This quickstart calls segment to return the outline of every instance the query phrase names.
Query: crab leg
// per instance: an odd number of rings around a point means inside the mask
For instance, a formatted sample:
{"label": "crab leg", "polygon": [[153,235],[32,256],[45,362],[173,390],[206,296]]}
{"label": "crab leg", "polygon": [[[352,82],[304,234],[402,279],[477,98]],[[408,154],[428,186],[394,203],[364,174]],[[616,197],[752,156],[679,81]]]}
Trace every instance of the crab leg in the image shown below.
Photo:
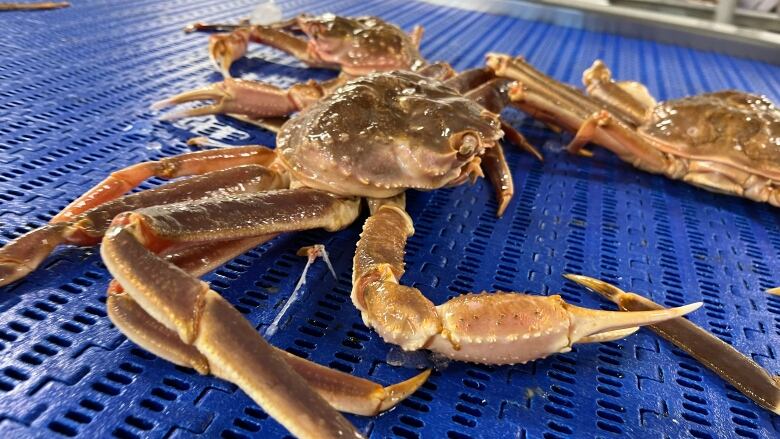
{"label": "crab leg", "polygon": [[[722,341],[706,330],[685,319],[675,319],[651,325],[649,328],[696,359],[762,407],[780,415],[780,378],[771,375],[762,367],[730,345]],[[622,310],[631,311],[660,310],[665,308],[648,299],[633,293],[627,293],[614,286],[598,280],[583,276],[573,275],[564,275],[569,279],[584,286],[617,304]]]}
{"label": "crab leg", "polygon": [[595,112],[602,108],[599,104],[576,89],[561,83],[537,70],[520,57],[513,58],[506,55],[492,53],[487,55],[487,65],[494,70],[497,76],[515,80],[530,88],[537,90],[550,90],[561,101],[588,114]]}
{"label": "crab leg", "polygon": [[173,120],[186,117],[192,117],[216,114],[234,114],[246,116],[253,119],[286,116],[302,109],[315,102],[346,81],[347,77],[341,75],[333,79],[319,83],[312,80],[294,85],[287,89],[283,89],[268,83],[229,78],[202,88],[186,92],[152,104],[151,109],[160,109],[188,102],[206,100],[212,100],[217,102],[205,106],[170,112],[162,116],[161,120]]}
{"label": "crab leg", "polygon": [[[384,387],[373,382],[322,366],[278,349],[273,349],[322,397],[336,410],[367,416],[372,416],[391,408],[414,392],[426,381],[431,371],[425,371],[410,379],[394,385]],[[178,365],[192,368],[203,374],[209,373],[209,361],[194,346],[184,343],[176,333],[155,320],[130,298],[114,280],[109,287],[107,305],[109,317],[114,324],[135,343],[158,356]],[[274,237],[272,234],[226,242],[214,242],[193,246],[165,258],[193,276],[198,277],[218,267],[238,255]]]}
{"label": "crab leg", "polygon": [[78,215],[86,211],[116,198],[130,191],[149,178],[156,177],[165,179],[202,174],[213,171],[226,169],[242,165],[256,164],[268,167],[273,162],[276,156],[274,151],[268,148],[260,146],[246,146],[222,150],[207,150],[186,153],[161,159],[157,161],[142,162],[116,171],[72,202],[50,220],[51,223],[65,222],[70,221]]}
{"label": "crab leg", "polygon": [[234,194],[286,187],[286,180],[274,172],[257,165],[248,165],[219,171],[215,171],[207,174],[169,183],[153,189],[128,195],[105,203],[74,217],[71,221],[65,222],[51,223],[15,239],[0,249],[0,286],[8,284],[22,278],[37,268],[56,246],[67,243],[83,246],[95,245],[99,242],[114,216],[120,213],[139,208],[194,199],[223,194]]}
{"label": "crab leg", "polygon": [[466,70],[445,81],[445,84],[450,87],[463,94],[487,82],[496,77],[495,72],[491,69],[487,67]]}
{"label": "crab leg", "polygon": [[51,2],[46,1],[46,2],[15,3],[0,3],[0,11],[25,11],[46,10],[64,8],[71,6],[69,2]]}
{"label": "crab leg", "polygon": [[101,249],[106,265],[131,298],[148,314],[178,336],[183,343],[190,345],[200,354],[205,362],[192,365],[238,385],[270,415],[296,436],[305,438],[357,436],[355,428],[306,384],[302,377],[288,367],[285,361],[232,306],[205,284],[171,264],[166,264],[152,253],[145,249],[129,229],[119,227],[110,231]]}
{"label": "crab leg", "polygon": [[676,163],[638,134],[621,120],[611,116],[597,103],[578,90],[561,84],[537,71],[523,60],[502,55],[488,55],[488,63],[499,76],[506,76],[521,81],[510,87],[508,95],[512,102],[531,115],[564,127],[576,133],[575,138],[569,146],[569,152],[589,154],[581,149],[585,144],[592,141],[609,149],[626,161],[641,169],[656,173],[675,173]]}
{"label": "crab leg", "polygon": [[558,352],[568,352],[574,343],[613,339],[630,334],[636,327],[660,322],[684,315],[700,307],[701,303],[665,310],[633,312],[611,312],[586,309],[567,304],[558,296],[543,297],[503,292],[460,295],[437,307],[415,288],[400,285],[399,280],[404,271],[403,256],[406,240],[413,232],[412,221],[399,205],[386,204],[379,207],[365,223],[354,259],[352,299],[367,326],[374,328],[382,338],[407,350],[426,348],[453,359],[489,364],[514,364],[542,358]]}
{"label": "crab leg", "polygon": [[592,66],[583,73],[583,82],[587,89],[588,95],[598,100],[612,113],[617,115],[627,122],[636,126],[640,125],[644,120],[648,111],[657,104],[644,85],[632,81],[616,82],[612,80],[611,72],[601,60],[596,60]]}
{"label": "crab leg", "polygon": [[239,28],[229,33],[219,34],[214,34],[209,36],[208,47],[209,57],[213,65],[222,73],[224,78],[231,78],[230,67],[232,63],[241,58],[246,54],[251,31],[247,28]]}
{"label": "crab leg", "polygon": [[[416,391],[426,380],[431,371],[427,370],[410,379],[391,386],[384,387],[374,382],[316,364],[277,348],[272,349],[299,375],[304,379],[309,386],[338,411],[366,416],[374,416],[393,407]],[[209,361],[194,346],[183,343],[178,335],[155,320],[139,306],[125,293],[109,293],[107,304],[111,321],[136,344],[164,359],[178,365],[192,368],[203,374],[209,374]]]}
{"label": "crab leg", "polygon": [[[461,83],[460,86],[473,86],[468,91],[464,92],[465,96],[477,102],[489,111],[498,114],[511,102],[507,91],[510,80],[502,78],[496,78],[490,79],[480,85],[473,88],[475,81],[489,76],[489,75],[478,70],[477,71],[467,71],[465,77],[457,77],[453,79],[467,81],[467,83]],[[543,161],[543,157],[539,151],[525,139],[525,137],[510,125],[502,121],[502,129],[506,137],[520,148],[529,153],[541,161]],[[474,76],[469,74],[473,72]]]}
{"label": "crab leg", "polygon": [[131,299],[156,321],[177,334],[181,342],[194,347],[206,360],[211,373],[236,384],[293,434],[300,437],[338,437],[358,435],[353,426],[307,385],[299,375],[286,365],[285,361],[232,306],[203,282],[155,254],[180,243],[241,239],[283,232],[321,227],[331,230],[337,230],[351,223],[358,214],[359,200],[337,198],[326,193],[305,189],[294,189],[200,200],[193,203],[180,203],[142,209],[117,216],[103,241],[101,254],[108,269]]}
{"label": "crab leg", "polygon": [[158,109],[193,101],[210,100],[217,101],[212,104],[194,108],[167,113],[160,119],[167,120],[173,120],[185,117],[194,117],[215,114],[226,114],[233,113],[246,115],[253,118],[258,118],[287,115],[302,109],[311,101],[315,101],[324,95],[322,88],[314,81],[302,84],[298,84],[286,90],[270,84],[260,82],[226,78],[225,80],[205,87],[180,94],[153,104],[151,109]]}
{"label": "crab leg", "polygon": [[[332,68],[338,68],[338,66],[320,59],[306,41],[274,26],[254,25],[243,27],[238,27],[231,32],[209,35],[209,55],[214,65],[220,69],[225,77],[230,77],[229,68],[234,61],[244,56],[249,42],[260,43],[286,52],[311,67]],[[202,31],[220,29],[228,30],[228,25],[214,26],[201,25],[191,30]]]}
{"label": "crab leg", "polygon": [[500,143],[496,143],[493,147],[488,149],[482,157],[481,165],[489,179],[496,193],[496,199],[498,203],[497,214],[498,218],[502,216],[514,193],[514,186],[510,170],[507,163]]}

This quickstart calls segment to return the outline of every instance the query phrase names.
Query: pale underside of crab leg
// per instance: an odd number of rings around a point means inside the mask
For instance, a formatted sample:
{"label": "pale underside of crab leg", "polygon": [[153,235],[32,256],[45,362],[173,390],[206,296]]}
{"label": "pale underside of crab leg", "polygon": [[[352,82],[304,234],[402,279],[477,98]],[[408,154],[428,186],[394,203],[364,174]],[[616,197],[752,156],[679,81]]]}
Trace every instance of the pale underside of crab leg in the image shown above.
{"label": "pale underside of crab leg", "polygon": [[287,180],[277,173],[258,165],[246,165],[209,173],[168,183],[156,188],[120,197],[104,203],[74,217],[70,221],[48,224],[19,237],[0,248],[0,287],[22,278],[37,268],[59,244],[72,244],[82,246],[90,246],[98,243],[114,217],[120,213],[149,206],[193,200],[211,196],[255,192],[286,187]]}
{"label": "pale underside of crab leg", "polygon": [[51,223],[72,221],[76,216],[99,205],[115,199],[135,188],[144,181],[153,177],[168,179],[186,176],[197,175],[244,165],[261,165],[267,167],[272,164],[276,156],[274,150],[261,146],[245,146],[222,150],[208,150],[185,153],[153,161],[141,162],[114,172],[105,179],[96,185],[72,202],[51,219]]}
{"label": "pale underside of crab leg", "polygon": [[[291,367],[321,396],[337,410],[371,417],[392,407],[413,393],[427,378],[431,371],[425,371],[406,381],[385,387],[368,380],[322,366],[278,349],[274,348]],[[209,374],[209,361],[194,346],[184,343],[176,333],[155,320],[136,303],[114,281],[109,288],[107,304],[109,316],[114,324],[135,343],[158,356],[179,365],[192,368],[203,374]],[[214,242],[193,246],[167,256],[166,259],[193,276],[199,277],[252,248],[276,236],[272,234],[226,242]]]}
{"label": "pale underside of crab leg", "polygon": [[536,90],[550,90],[550,95],[556,98],[556,104],[565,105],[567,111],[575,111],[591,114],[602,109],[601,105],[585,95],[579,90],[557,81],[537,70],[520,57],[513,58],[506,55],[492,53],[487,55],[487,65],[494,71],[497,76],[511,79],[520,82],[526,87]]}
{"label": "pale underside of crab leg", "polygon": [[358,213],[359,200],[334,197],[326,193],[305,189],[294,189],[255,194],[223,197],[142,209],[115,217],[101,247],[101,254],[108,269],[125,292],[146,313],[169,330],[175,332],[183,343],[194,347],[206,360],[210,373],[237,384],[270,415],[298,437],[353,437],[358,435],[353,426],[312,389],[231,305],[205,283],[155,254],[177,245],[208,241],[244,239],[277,233],[322,227],[328,230],[338,230],[352,222]]}
{"label": "pale underside of crab leg", "polygon": [[[680,318],[650,325],[649,328],[696,359],[762,407],[780,415],[780,378],[771,375],[761,366],[709,332],[686,319]],[[646,298],[634,293],[629,293],[602,281],[584,276],[565,275],[571,280],[580,284],[617,304],[624,311],[663,310],[662,306]]]}
{"label": "pale underside of crab leg", "polygon": [[[413,393],[428,377],[431,371],[425,371],[410,379],[391,386],[384,387],[371,381],[325,367],[288,353],[277,348],[272,349],[316,392],[338,411],[366,416],[373,416],[391,408]],[[183,343],[178,335],[152,318],[126,294],[110,295],[107,304],[112,322],[135,343],[158,356],[175,364],[192,368],[203,374],[210,374],[209,361],[196,347]]]}
{"label": "pale underside of crab leg", "polygon": [[398,345],[407,350],[428,349],[453,359],[488,364],[510,364],[527,362],[561,352],[568,352],[574,343],[615,339],[632,333],[637,327],[679,317],[700,307],[701,302],[668,310],[624,313],[592,310],[567,304],[558,296],[544,297],[502,292],[460,295],[437,307],[416,288],[400,285],[399,281],[404,271],[403,256],[407,237],[413,233],[412,221],[399,205],[387,203],[379,207],[365,223],[354,258],[352,299],[367,326],[374,328],[384,340]]}

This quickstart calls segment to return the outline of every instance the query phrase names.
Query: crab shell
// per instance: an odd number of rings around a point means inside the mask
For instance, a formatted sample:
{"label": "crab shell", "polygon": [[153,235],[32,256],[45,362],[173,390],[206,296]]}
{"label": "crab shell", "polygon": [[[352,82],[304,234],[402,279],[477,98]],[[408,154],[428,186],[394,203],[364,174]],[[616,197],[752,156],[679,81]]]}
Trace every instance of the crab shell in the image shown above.
{"label": "crab shell", "polygon": [[377,71],[416,68],[425,63],[413,39],[401,29],[376,17],[369,16],[352,18],[336,16],[332,14],[325,14],[321,16],[300,16],[297,21],[301,29],[309,38],[309,48],[324,61],[337,64],[348,74],[359,75]]}
{"label": "crab shell", "polygon": [[302,185],[341,195],[386,198],[396,195],[409,188],[427,190],[460,183],[478,170],[479,158],[487,148],[493,147],[503,134],[498,116],[438,81],[411,72],[397,71],[370,75],[350,81],[329,96],[300,112],[283,125],[277,137],[277,149],[281,162]]}
{"label": "crab shell", "polygon": [[653,107],[645,122],[637,128],[641,133],[656,139],[673,152],[684,157],[734,166],[748,172],[776,180],[780,178],[780,110],[764,97],[737,91],[720,91],[662,102]]}

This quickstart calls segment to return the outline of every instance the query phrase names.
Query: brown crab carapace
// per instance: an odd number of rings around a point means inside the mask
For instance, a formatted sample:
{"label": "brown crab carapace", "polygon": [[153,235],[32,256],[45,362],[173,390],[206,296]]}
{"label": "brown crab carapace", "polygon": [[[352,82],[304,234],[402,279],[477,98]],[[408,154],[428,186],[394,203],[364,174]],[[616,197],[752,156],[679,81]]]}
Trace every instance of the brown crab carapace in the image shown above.
{"label": "brown crab carapace", "polygon": [[575,137],[568,147],[570,152],[591,155],[583,148],[589,141],[613,151],[622,159],[645,171],[662,174],[711,191],[740,196],[780,207],[780,110],[766,98],[738,91],[720,91],[657,103],[644,86],[636,82],[615,82],[603,62],[597,61],[582,75],[589,95],[574,88],[558,82],[538,71],[522,59],[499,54],[489,54],[488,63],[498,76],[517,80],[509,93],[514,104],[535,118],[574,133]]}
{"label": "brown crab carapace", "polygon": [[[489,74],[474,70],[445,82],[407,71],[370,74],[351,81],[300,111],[280,127],[275,151],[260,146],[194,152],[161,161],[137,165],[118,172],[86,194],[53,223],[20,238],[0,250],[0,266],[6,283],[21,276],[47,255],[57,242],[95,243],[104,232],[101,256],[115,280],[109,287],[109,317],[130,339],[161,357],[234,382],[295,436],[315,438],[357,436],[356,430],[333,408],[369,414],[389,407],[415,390],[427,375],[386,388],[293,358],[271,348],[245,319],[198,276],[242,252],[281,233],[320,228],[335,232],[356,220],[364,198],[370,209],[354,258],[352,299],[366,323],[388,341],[408,350],[429,349],[454,359],[492,364],[520,363],[571,349],[572,344],[614,340],[635,332],[639,326],[679,317],[699,307],[699,303],[673,309],[636,312],[611,312],[590,310],[565,303],[559,296],[536,297],[518,293],[468,293],[436,306],[417,289],[400,284],[406,240],[413,232],[412,220],[405,211],[405,190],[430,190],[461,184],[480,175],[482,158],[493,157],[503,173],[507,164],[497,155],[504,132],[497,114],[485,108],[501,97],[495,88],[506,81],[493,79],[477,86]],[[169,177],[201,174],[154,190],[119,196],[150,176]],[[42,238],[52,244],[40,246]]]}

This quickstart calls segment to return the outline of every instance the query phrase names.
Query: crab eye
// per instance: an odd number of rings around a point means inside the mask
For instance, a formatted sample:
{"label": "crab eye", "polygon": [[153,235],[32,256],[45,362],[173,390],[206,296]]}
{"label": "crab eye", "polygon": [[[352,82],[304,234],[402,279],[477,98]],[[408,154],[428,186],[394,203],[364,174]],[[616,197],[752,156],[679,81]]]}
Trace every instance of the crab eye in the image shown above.
{"label": "crab eye", "polygon": [[475,135],[471,134],[465,134],[462,138],[458,153],[461,156],[467,157],[473,155],[477,148],[479,144],[479,140]]}

